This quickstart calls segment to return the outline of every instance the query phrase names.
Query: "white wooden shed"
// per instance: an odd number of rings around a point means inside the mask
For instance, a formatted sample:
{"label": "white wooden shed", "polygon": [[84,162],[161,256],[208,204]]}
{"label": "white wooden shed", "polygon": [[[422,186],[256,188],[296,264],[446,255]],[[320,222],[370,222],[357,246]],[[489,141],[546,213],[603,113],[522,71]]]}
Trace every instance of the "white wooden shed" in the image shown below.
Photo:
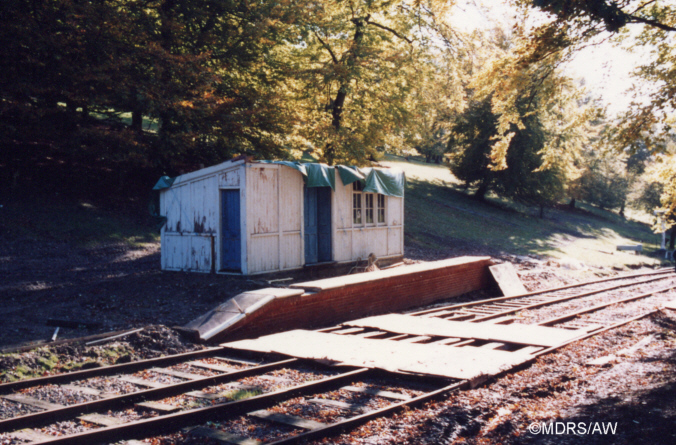
{"label": "white wooden shed", "polygon": [[163,177],[155,188],[160,191],[160,214],[167,218],[161,232],[161,266],[163,270],[229,273],[249,275],[295,269],[314,264],[352,262],[360,259],[365,260],[372,252],[380,259],[390,259],[403,256],[404,226],[404,174],[390,169],[357,169],[349,167],[265,161],[256,162],[240,159],[227,162],[176,177],[173,181]]}

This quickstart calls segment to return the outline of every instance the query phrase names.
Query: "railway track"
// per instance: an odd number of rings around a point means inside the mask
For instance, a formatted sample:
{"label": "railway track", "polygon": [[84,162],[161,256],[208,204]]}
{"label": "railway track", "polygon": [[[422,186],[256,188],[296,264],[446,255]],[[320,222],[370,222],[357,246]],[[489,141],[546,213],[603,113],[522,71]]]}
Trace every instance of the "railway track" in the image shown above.
{"label": "railway track", "polygon": [[[165,435],[165,443],[264,443],[285,444],[331,436],[373,419],[470,387],[473,382],[467,380],[393,373],[362,367],[333,366],[315,361],[242,351],[223,346],[178,355],[15,382],[0,385],[0,443],[83,444],[108,443]],[[518,323],[560,327],[580,334],[568,342],[577,341],[648,315],[657,309],[630,305],[648,301],[658,305],[676,286],[676,273],[660,271],[535,292],[519,296],[436,307],[410,314],[417,317],[500,324]],[[321,330],[340,335],[401,342],[437,344],[456,348],[475,347],[493,350],[526,350],[533,359],[560,347],[527,346],[473,339],[435,337],[396,333],[370,328],[341,326]]]}

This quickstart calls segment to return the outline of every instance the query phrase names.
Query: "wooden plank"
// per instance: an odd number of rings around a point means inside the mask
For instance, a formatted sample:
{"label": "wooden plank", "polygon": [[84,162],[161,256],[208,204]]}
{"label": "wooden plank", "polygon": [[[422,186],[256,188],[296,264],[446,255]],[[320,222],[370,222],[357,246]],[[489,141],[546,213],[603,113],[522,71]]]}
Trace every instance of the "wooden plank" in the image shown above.
{"label": "wooden plank", "polygon": [[399,342],[406,343],[421,343],[423,342],[431,339],[431,337],[427,336],[413,336],[415,337],[406,338],[399,340]]}
{"label": "wooden plank", "polygon": [[333,331],[332,334],[345,335],[349,335],[359,333],[365,330],[362,328],[346,328],[338,331]]}
{"label": "wooden plank", "polygon": [[275,376],[267,375],[260,375],[262,376],[258,376],[258,378],[278,383],[287,383],[291,382],[291,379],[284,377]]}
{"label": "wooden plank", "polygon": [[411,396],[404,394],[397,393],[389,391],[381,390],[375,388],[361,387],[349,386],[345,386],[340,389],[345,390],[352,392],[363,393],[380,397],[389,399],[398,400],[410,400]]}
{"label": "wooden plank", "polygon": [[668,302],[664,304],[665,309],[676,311],[676,300],[675,300]]}
{"label": "wooden plank", "polygon": [[248,413],[249,416],[272,422],[280,423],[303,429],[312,430],[325,427],[325,423],[318,422],[300,417],[284,414],[275,413],[265,410],[259,410]]}
{"label": "wooden plank", "polygon": [[150,370],[158,373],[180,378],[188,380],[198,380],[205,377],[203,376],[174,370],[165,368],[152,368]]}
{"label": "wooden plank", "polygon": [[503,325],[483,322],[478,323],[451,321],[437,318],[424,318],[399,314],[390,314],[381,316],[370,317],[345,323],[347,325],[358,327],[379,329],[388,331],[421,336],[433,336],[448,337],[471,338],[484,340],[552,347],[582,335],[578,332],[550,327],[519,324]]}
{"label": "wooden plank", "polygon": [[354,336],[360,337],[363,338],[381,338],[386,336],[390,334],[389,333],[382,331],[372,331],[370,332],[354,334]]}
{"label": "wooden plank", "polygon": [[526,294],[527,291],[520,280],[513,265],[510,262],[496,265],[489,266],[489,270],[503,293],[504,296],[513,296]]}
{"label": "wooden plank", "polygon": [[351,410],[355,409],[359,407],[359,405],[352,404],[336,400],[326,399],[313,398],[306,401],[312,403],[324,405],[335,408],[343,409],[347,410]]}
{"label": "wooden plank", "polygon": [[36,430],[32,429],[23,429],[9,434],[17,439],[30,442],[41,442],[56,438],[56,436],[46,434]]}
{"label": "wooden plank", "polygon": [[242,365],[254,366],[258,366],[264,363],[258,362],[241,359],[237,359],[226,357],[218,356],[214,356],[216,357],[212,357],[215,359]]}
{"label": "wooden plank", "polygon": [[93,413],[95,414],[91,414],[83,415],[76,418],[86,422],[105,427],[117,425],[124,423],[124,421],[115,417],[99,414]]}
{"label": "wooden plank", "polygon": [[[295,330],[253,339],[223,344],[222,346],[237,349],[264,352],[273,352],[296,357],[320,360],[330,360],[349,366],[376,368],[394,372],[413,373],[462,379],[474,379],[480,376],[493,375],[529,359],[531,355],[517,351],[486,350],[474,347],[462,347],[368,339],[358,337],[335,335],[313,331]],[[432,320],[420,318],[424,323]]]}
{"label": "wooden plank", "polygon": [[16,393],[18,394],[12,394],[4,395],[1,397],[18,403],[19,403],[47,410],[52,410],[62,408],[64,407],[64,405],[56,404],[45,401],[29,396],[22,394]]}
{"label": "wooden plank", "polygon": [[488,323],[497,324],[511,324],[515,322],[516,318],[514,317],[505,316],[501,317],[485,321]]}
{"label": "wooden plank", "polygon": [[157,402],[150,401],[138,403],[134,406],[141,408],[153,410],[166,414],[178,411],[181,409],[179,406]]}
{"label": "wooden plank", "polygon": [[409,335],[407,334],[399,334],[401,335],[396,335],[392,337],[387,338],[384,340],[399,341],[402,339],[409,337]]}
{"label": "wooden plank", "polygon": [[208,438],[224,444],[233,445],[260,445],[262,442],[245,437],[232,434],[226,432],[205,427],[199,427],[191,430],[190,435],[197,438]]}
{"label": "wooden plank", "polygon": [[456,343],[458,343],[462,341],[462,339],[458,338],[446,338],[444,339],[443,339],[428,343],[428,344],[445,345],[452,345]]}
{"label": "wooden plank", "polygon": [[61,388],[70,390],[84,394],[98,396],[102,394],[103,393],[99,390],[94,388],[78,386],[69,384],[65,384],[60,386]]}
{"label": "wooden plank", "polygon": [[225,365],[221,365],[205,363],[197,361],[187,363],[190,365],[199,368],[226,373],[232,372],[236,370],[236,368],[230,367]]}
{"label": "wooden plank", "polygon": [[192,397],[193,397],[205,399],[209,400],[213,400],[224,397],[221,393],[206,393],[202,391],[192,391],[185,394]]}
{"label": "wooden plank", "polygon": [[636,245],[617,245],[616,248],[617,251],[633,251],[638,255],[640,251],[641,253],[642,251],[642,244],[638,244]]}
{"label": "wooden plank", "polygon": [[505,344],[504,343],[496,342],[490,342],[480,346],[480,348],[489,349],[497,349],[505,346]]}
{"label": "wooden plank", "polygon": [[139,378],[129,375],[125,375],[123,376],[118,376],[117,379],[126,382],[138,385],[139,386],[150,388],[162,388],[168,386],[161,383]]}

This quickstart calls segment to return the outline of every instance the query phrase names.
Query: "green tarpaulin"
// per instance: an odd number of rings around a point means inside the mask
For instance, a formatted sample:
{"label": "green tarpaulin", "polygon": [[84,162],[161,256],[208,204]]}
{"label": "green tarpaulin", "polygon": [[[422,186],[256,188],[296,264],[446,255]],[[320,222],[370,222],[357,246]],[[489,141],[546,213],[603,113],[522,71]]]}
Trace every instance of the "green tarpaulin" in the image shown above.
{"label": "green tarpaulin", "polygon": [[[397,197],[404,197],[405,177],[403,172],[393,171],[389,169],[373,168],[361,168],[339,165],[335,167],[317,163],[303,163],[288,161],[257,161],[255,162],[284,165],[299,171],[303,176],[307,187],[330,187],[335,191],[335,174],[337,170],[343,184],[348,185],[359,180],[363,186],[363,191]],[[167,176],[162,176],[152,189],[158,191],[171,187],[175,179]]]}
{"label": "green tarpaulin", "polygon": [[363,191],[398,197],[404,197],[405,177],[403,173],[394,174],[390,171],[373,168],[366,178],[365,186]]}
{"label": "green tarpaulin", "polygon": [[[394,171],[388,169],[374,168],[370,167],[366,168],[361,168],[339,165],[335,167],[317,163],[301,163],[285,161],[259,161],[257,162],[273,163],[287,166],[295,169],[301,172],[304,176],[307,187],[330,187],[335,191],[335,171],[337,170],[343,184],[348,185],[359,180],[364,186],[363,191],[397,197],[404,197],[405,177],[404,172]],[[304,168],[305,172],[301,169]]]}
{"label": "green tarpaulin", "polygon": [[339,165],[335,167],[338,170],[341,180],[344,185],[348,185],[354,182],[359,181],[363,182],[365,179],[364,175],[358,171],[356,167],[350,167]]}
{"label": "green tarpaulin", "polygon": [[328,186],[335,190],[335,168],[324,164],[310,163],[312,164],[304,164],[307,171],[306,183],[307,187],[324,187]]}
{"label": "green tarpaulin", "polygon": [[153,190],[160,190],[165,189],[171,187],[176,178],[172,178],[168,176],[162,176],[158,181],[153,188]]}

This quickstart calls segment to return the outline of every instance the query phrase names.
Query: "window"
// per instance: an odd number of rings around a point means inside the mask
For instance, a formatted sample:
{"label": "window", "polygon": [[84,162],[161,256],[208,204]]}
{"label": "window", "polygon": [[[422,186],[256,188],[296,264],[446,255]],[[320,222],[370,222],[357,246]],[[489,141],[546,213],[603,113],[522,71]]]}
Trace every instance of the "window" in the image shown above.
{"label": "window", "polygon": [[353,188],[353,225],[377,225],[386,224],[386,199],[385,195],[372,193],[363,193],[364,185],[358,181],[352,182]]}
{"label": "window", "polygon": [[365,199],[365,220],[366,224],[374,224],[374,194],[369,193],[364,195]]}
{"label": "window", "polygon": [[362,194],[358,192],[353,194],[353,224],[362,224],[362,195]]}
{"label": "window", "polygon": [[377,220],[378,224],[385,223],[385,195],[379,194],[377,196]]}

